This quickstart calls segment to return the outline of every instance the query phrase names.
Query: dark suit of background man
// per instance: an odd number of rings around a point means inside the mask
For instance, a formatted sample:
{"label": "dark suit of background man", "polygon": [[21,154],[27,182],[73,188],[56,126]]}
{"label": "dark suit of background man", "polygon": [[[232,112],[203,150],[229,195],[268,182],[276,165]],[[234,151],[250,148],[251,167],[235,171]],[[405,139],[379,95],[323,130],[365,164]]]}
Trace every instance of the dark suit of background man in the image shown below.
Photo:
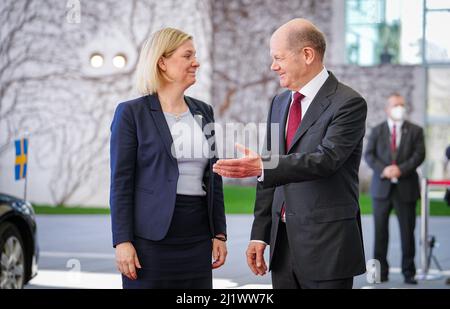
{"label": "dark suit of background man", "polygon": [[388,281],[389,266],[387,260],[387,255],[389,232],[388,227],[390,211],[394,208],[399,221],[402,250],[402,273],[407,284],[418,284],[414,278],[416,271],[414,260],[415,252],[415,244],[414,233],[416,218],[416,203],[420,196],[419,178],[416,170],[425,159],[424,137],[422,128],[405,120],[405,100],[400,94],[393,94],[388,99],[385,111],[388,117],[386,121],[373,128],[371,135],[368,142],[365,157],[368,164],[373,170],[373,175],[371,187],[375,225],[375,239],[374,258],[380,261],[381,267],[381,282]]}
{"label": "dark suit of background man", "polygon": [[354,276],[365,272],[365,265],[358,196],[358,171],[361,159],[367,107],[365,100],[354,90],[338,81],[335,76],[324,68],[323,59],[326,44],[323,34],[311,23],[303,19],[294,19],[281,27],[273,34],[270,44],[273,61],[271,69],[279,75],[281,87],[289,89],[273,98],[268,124],[279,124],[280,136],[278,141],[272,140],[272,144],[279,142],[279,153],[272,149],[271,159],[279,159],[279,164],[273,169],[255,153],[245,148],[246,157],[241,159],[219,160],[213,168],[222,176],[231,177],[259,176],[251,239],[247,252],[247,262],[255,275],[264,275],[267,270],[263,255],[266,247],[269,243],[273,288],[352,288]]}

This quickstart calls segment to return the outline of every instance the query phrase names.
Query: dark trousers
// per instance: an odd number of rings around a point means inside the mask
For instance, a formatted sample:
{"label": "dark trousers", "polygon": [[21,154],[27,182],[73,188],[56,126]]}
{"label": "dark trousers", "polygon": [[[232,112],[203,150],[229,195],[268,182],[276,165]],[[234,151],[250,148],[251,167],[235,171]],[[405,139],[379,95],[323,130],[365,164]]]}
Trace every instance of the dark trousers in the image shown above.
{"label": "dark trousers", "polygon": [[389,216],[392,209],[395,209],[399,224],[400,230],[402,254],[402,272],[405,277],[414,277],[416,270],[414,261],[415,251],[415,243],[414,232],[416,220],[416,202],[402,202],[399,195],[396,185],[392,185],[391,191],[389,195],[388,199],[373,199],[373,204],[375,227],[375,239],[374,258],[380,262],[381,268],[381,278],[388,278],[389,266],[387,259],[387,255],[389,234]]}
{"label": "dark trousers", "polygon": [[[296,270],[297,265],[294,265],[287,236],[285,223],[281,222],[280,221],[277,236],[276,247],[272,262],[272,284],[274,289],[351,289],[353,285],[353,278],[349,278],[336,280],[318,281],[303,278],[298,275],[298,270]],[[308,265],[304,265],[304,267],[308,267]]]}

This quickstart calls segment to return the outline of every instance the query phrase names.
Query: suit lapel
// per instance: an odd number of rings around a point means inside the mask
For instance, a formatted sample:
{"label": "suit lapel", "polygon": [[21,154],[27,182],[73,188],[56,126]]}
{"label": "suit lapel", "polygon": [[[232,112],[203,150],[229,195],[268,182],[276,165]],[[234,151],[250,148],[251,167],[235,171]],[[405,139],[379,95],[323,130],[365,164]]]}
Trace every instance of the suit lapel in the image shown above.
{"label": "suit lapel", "polygon": [[388,149],[387,150],[389,154],[389,158],[390,162],[393,162],[396,156],[396,155],[393,154],[391,147],[391,135],[388,123],[389,122],[385,121],[382,127],[381,132],[381,141],[385,142],[384,143],[384,149]]}
{"label": "suit lapel", "polygon": [[176,162],[176,158],[172,155],[171,148],[173,141],[171,133],[164,115],[158,98],[156,94],[148,96],[150,105],[150,113],[155,123],[156,127],[164,145],[167,152],[172,161]]}
{"label": "suit lapel", "polygon": [[282,155],[286,154],[286,142],[285,131],[288,114],[291,101],[291,91],[287,91],[286,93],[286,97],[285,98],[281,98],[282,102],[280,112],[280,121],[279,134],[280,146],[279,153]]}
{"label": "suit lapel", "polygon": [[337,80],[331,72],[329,72],[329,76],[311,103],[307,111],[304,116],[300,125],[295,134],[291,144],[288,150],[288,154],[296,143],[306,132],[317,120],[320,116],[327,108],[331,103],[328,97],[333,94],[336,90],[337,84]]}
{"label": "suit lapel", "polygon": [[401,138],[399,146],[397,150],[397,161],[399,159],[404,147],[405,147],[405,143],[407,142],[407,138],[409,133],[408,122],[406,121],[404,121],[401,128]]}

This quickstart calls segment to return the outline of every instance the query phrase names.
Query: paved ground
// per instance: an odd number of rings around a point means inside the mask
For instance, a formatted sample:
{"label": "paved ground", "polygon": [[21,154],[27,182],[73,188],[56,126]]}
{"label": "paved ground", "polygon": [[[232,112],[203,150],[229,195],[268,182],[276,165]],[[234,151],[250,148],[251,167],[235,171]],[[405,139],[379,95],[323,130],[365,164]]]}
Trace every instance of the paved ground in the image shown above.
{"label": "paved ground", "polygon": [[[120,277],[116,271],[114,260],[114,251],[111,246],[110,225],[109,216],[99,215],[46,216],[41,214],[37,219],[41,255],[39,263],[39,275],[31,281],[27,288],[121,288],[121,282]],[[227,219],[229,236],[228,247],[229,254],[226,265],[214,272],[214,288],[271,288],[270,274],[263,277],[255,277],[247,267],[245,259],[245,252],[248,242],[252,219],[251,215],[229,215]],[[400,270],[400,247],[398,226],[396,216],[391,216],[390,231],[389,259],[391,267],[390,281],[386,283],[373,285],[368,283],[365,275],[358,276],[355,280],[354,288],[450,288],[445,282],[445,277],[450,276],[450,218],[432,217],[430,223],[430,234],[436,235],[440,246],[434,250],[437,258],[444,271],[442,279],[431,281],[420,281],[418,286],[404,285]],[[366,254],[368,260],[372,255],[373,231],[372,216],[365,216],[362,220]],[[420,268],[419,247],[418,238],[420,230],[420,223],[418,218],[416,232],[417,246],[416,263]],[[437,265],[433,264],[431,268],[435,269]]]}

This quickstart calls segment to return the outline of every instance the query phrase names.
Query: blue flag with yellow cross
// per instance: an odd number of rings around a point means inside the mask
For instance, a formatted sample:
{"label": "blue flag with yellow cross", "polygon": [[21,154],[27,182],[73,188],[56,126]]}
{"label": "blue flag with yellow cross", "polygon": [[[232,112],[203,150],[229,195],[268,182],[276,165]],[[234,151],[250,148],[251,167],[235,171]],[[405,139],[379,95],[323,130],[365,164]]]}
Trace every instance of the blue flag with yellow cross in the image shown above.
{"label": "blue flag with yellow cross", "polygon": [[15,163],[15,181],[26,178],[27,167],[28,151],[28,139],[26,138],[21,138],[23,139],[15,140],[15,148],[16,152]]}

